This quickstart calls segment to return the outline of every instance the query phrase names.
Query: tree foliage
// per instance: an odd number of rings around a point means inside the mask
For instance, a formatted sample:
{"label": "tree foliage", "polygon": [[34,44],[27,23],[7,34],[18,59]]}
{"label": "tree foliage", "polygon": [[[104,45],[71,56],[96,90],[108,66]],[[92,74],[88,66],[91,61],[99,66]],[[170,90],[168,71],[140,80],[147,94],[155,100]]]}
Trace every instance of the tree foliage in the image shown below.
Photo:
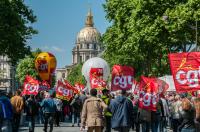
{"label": "tree foliage", "polygon": [[82,74],[82,70],[81,72],[83,64],[81,63],[79,64],[78,64],[74,66],[73,67],[70,71],[70,72],[67,77],[66,79],[73,85],[78,82],[78,83],[85,84],[86,84],[85,81],[85,79],[83,75]]}
{"label": "tree foliage", "polygon": [[37,33],[30,25],[36,21],[36,16],[33,15],[33,11],[26,6],[23,2],[23,0],[0,0],[0,55],[7,55],[11,60],[13,64],[17,64],[16,63],[19,59],[24,58],[24,56],[31,53],[30,51],[30,47],[25,43],[27,43],[27,39],[30,39],[33,34]]}
{"label": "tree foliage", "polygon": [[129,65],[135,67],[138,76],[142,74],[149,76],[159,76],[170,73],[169,68],[170,70],[167,56],[169,53],[174,52],[186,51],[189,49],[190,45],[195,43],[195,30],[192,28],[195,26],[195,22],[200,20],[200,0],[185,0],[181,1],[173,0],[121,0],[106,0],[106,3],[103,5],[106,13],[107,13],[106,17],[112,24],[106,31],[103,35],[102,41],[103,41],[105,51],[103,57],[112,65],[116,64]]}
{"label": "tree foliage", "polygon": [[25,59],[20,60],[18,65],[17,66],[16,73],[16,77],[19,81],[22,85],[24,82],[25,76],[28,75],[32,76],[34,78],[38,79],[39,77],[38,73],[35,68],[35,59],[32,57],[28,56],[24,58]]}

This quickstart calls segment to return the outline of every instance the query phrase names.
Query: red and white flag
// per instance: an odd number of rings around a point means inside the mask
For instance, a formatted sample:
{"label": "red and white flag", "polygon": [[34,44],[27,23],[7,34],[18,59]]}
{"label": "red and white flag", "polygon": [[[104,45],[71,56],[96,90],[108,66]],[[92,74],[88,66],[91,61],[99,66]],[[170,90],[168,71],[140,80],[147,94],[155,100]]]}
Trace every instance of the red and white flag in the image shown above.
{"label": "red and white flag", "polygon": [[130,90],[132,88],[134,77],[134,70],[133,68],[128,66],[114,65],[112,69],[112,78],[111,87],[112,91],[119,90]]}
{"label": "red and white flag", "polygon": [[61,81],[59,80],[57,81],[56,92],[56,97],[60,99],[66,100],[70,100],[73,95],[73,91],[70,89],[66,88],[65,84]]}
{"label": "red and white flag", "polygon": [[39,81],[35,79],[30,76],[27,75],[25,78],[24,83],[24,88],[22,92],[22,95],[37,95],[38,93],[39,85]]}
{"label": "red and white flag", "polygon": [[91,68],[90,73],[90,84],[92,89],[95,88],[100,89],[105,88],[107,84],[106,85],[106,81],[103,80],[103,68]]}
{"label": "red and white flag", "polygon": [[170,64],[171,73],[172,73],[176,90],[176,91],[180,93],[183,92],[195,91],[200,90],[200,52],[190,52],[186,53],[177,53],[169,54],[168,56]]}
{"label": "red and white flag", "polygon": [[82,84],[80,83],[75,83],[75,87],[79,92],[84,91],[82,90],[86,87]]}
{"label": "red and white flag", "polygon": [[139,107],[143,109],[147,109],[152,111],[156,111],[156,105],[159,99],[158,90],[158,86],[155,81],[155,78],[150,78],[142,76],[141,77],[141,78],[139,86],[140,91],[139,96]]}

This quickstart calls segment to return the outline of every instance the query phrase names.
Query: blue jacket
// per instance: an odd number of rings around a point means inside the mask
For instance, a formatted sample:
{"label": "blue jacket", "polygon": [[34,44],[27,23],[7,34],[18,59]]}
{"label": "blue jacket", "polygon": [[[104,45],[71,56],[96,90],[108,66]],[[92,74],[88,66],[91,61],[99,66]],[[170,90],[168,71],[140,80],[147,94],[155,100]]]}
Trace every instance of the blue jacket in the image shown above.
{"label": "blue jacket", "polygon": [[0,103],[1,107],[0,114],[1,118],[11,120],[13,117],[13,111],[12,106],[10,102],[9,98],[8,98],[5,96],[1,96],[0,99]]}
{"label": "blue jacket", "polygon": [[133,105],[131,101],[125,97],[123,96],[117,96],[116,99],[112,100],[111,101],[110,106],[109,104],[109,108],[112,113],[111,124],[112,128],[125,127],[131,127],[133,119]]}
{"label": "blue jacket", "polygon": [[54,98],[47,98],[43,99],[43,101],[41,102],[41,106],[43,110],[44,113],[55,113],[56,111],[56,105],[53,99]]}

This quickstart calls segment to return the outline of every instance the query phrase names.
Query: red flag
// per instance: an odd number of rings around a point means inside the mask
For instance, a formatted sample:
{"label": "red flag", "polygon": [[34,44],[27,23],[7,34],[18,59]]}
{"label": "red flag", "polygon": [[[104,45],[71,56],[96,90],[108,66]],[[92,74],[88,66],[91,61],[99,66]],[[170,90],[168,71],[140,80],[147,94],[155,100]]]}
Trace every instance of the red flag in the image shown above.
{"label": "red flag", "polygon": [[24,83],[24,88],[22,93],[24,94],[22,95],[32,95],[30,94],[37,95],[38,93],[39,85],[39,81],[35,79],[30,76],[27,75],[25,78]]}
{"label": "red flag", "polygon": [[140,84],[139,87],[140,91],[139,98],[139,107],[143,109],[148,109],[152,111],[156,111],[156,106],[158,99],[159,95],[158,97],[158,84],[155,82],[155,78],[146,78],[148,77],[141,76]]}
{"label": "red flag", "polygon": [[64,83],[63,82],[58,80],[56,88],[56,97],[64,100],[70,100],[73,95],[73,93],[71,89],[67,89]]}
{"label": "red flag", "polygon": [[107,84],[106,83],[103,79],[103,68],[91,68],[90,73],[90,80],[91,88],[94,88],[101,89],[105,87],[106,87]]}
{"label": "red flag", "polygon": [[41,91],[45,91],[50,89],[50,86],[48,82],[47,81],[43,81],[39,83],[39,89],[37,90]]}
{"label": "red flag", "polygon": [[66,80],[64,80],[64,84],[67,89],[71,89],[74,93],[78,93],[78,90],[73,86]]}
{"label": "red flag", "polygon": [[114,65],[112,69],[112,77],[111,88],[113,91],[122,89],[126,90],[130,90],[132,87],[134,76],[133,78],[134,74],[134,70],[133,68],[128,66]]}
{"label": "red flag", "polygon": [[160,79],[156,78],[153,79],[152,77],[152,81],[153,81],[157,84],[158,88],[158,93],[160,94],[164,94],[167,90],[169,87],[169,85],[164,81]]}
{"label": "red flag", "polygon": [[75,83],[75,87],[79,92],[84,91],[82,90],[86,87],[82,84],[80,83]]}
{"label": "red flag", "polygon": [[177,53],[169,54],[168,56],[170,63],[171,72],[173,76],[174,81],[176,90],[178,92],[182,92],[195,91],[200,90],[200,84],[199,86],[200,76],[200,52],[190,52],[188,53]]}

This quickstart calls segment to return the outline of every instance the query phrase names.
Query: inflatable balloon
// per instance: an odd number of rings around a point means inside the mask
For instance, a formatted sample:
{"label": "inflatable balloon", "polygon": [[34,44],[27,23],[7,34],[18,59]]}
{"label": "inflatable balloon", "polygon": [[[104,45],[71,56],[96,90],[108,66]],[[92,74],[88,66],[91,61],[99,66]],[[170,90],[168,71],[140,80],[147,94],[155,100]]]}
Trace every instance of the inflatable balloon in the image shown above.
{"label": "inflatable balloon", "polygon": [[82,74],[85,78],[87,82],[87,87],[90,88],[90,72],[91,68],[102,68],[103,70],[103,80],[105,81],[107,80],[110,73],[110,69],[108,64],[104,59],[97,57],[93,57],[95,58],[92,58],[86,61],[83,65],[82,70]]}
{"label": "inflatable balloon", "polygon": [[56,67],[56,59],[54,55],[48,52],[44,52],[40,53],[37,57],[35,61],[35,67],[37,70],[41,79],[44,80],[49,81],[51,78],[51,74],[55,71]]}

